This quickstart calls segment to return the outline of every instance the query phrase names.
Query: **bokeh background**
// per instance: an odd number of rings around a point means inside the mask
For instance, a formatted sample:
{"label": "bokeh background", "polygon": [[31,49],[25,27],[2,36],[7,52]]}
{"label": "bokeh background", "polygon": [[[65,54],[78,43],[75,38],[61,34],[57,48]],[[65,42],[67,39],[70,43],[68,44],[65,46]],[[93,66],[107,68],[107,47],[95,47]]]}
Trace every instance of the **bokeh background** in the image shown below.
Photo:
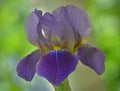
{"label": "bokeh background", "polygon": [[87,38],[90,43],[100,48],[104,51],[106,55],[106,59],[105,66],[106,69],[103,75],[99,76],[92,70],[79,62],[79,63],[76,69],[69,77],[70,84],[72,88],[72,91],[120,91],[120,0],[0,0],[0,91],[54,91],[52,85],[49,83],[43,78],[39,77],[36,75],[32,81],[30,83],[25,81],[17,76],[16,71],[16,67],[21,58],[25,57],[25,56],[33,51],[33,50],[37,48],[35,47],[29,43],[26,37],[24,26],[27,19],[27,17],[30,13],[32,11],[36,8],[43,10],[44,12],[48,11],[51,12],[57,8],[58,7],[62,5],[72,4],[85,10],[89,16],[92,23],[92,29],[91,33],[88,38]]}

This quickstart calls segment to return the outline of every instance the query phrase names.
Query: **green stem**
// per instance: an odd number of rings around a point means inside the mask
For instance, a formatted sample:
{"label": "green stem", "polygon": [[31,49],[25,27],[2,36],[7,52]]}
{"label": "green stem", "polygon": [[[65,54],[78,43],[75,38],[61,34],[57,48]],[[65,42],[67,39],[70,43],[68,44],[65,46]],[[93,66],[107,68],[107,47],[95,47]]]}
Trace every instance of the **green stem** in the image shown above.
{"label": "green stem", "polygon": [[55,91],[72,91],[70,87],[68,79],[67,79],[59,86],[55,86],[54,85]]}

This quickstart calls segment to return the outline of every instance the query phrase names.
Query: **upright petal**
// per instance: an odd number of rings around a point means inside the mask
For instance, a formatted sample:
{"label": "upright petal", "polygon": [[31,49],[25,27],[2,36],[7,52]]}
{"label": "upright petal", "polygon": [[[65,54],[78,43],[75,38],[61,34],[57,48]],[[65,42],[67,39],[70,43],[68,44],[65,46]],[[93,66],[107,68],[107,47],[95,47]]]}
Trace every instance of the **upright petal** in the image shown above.
{"label": "upright petal", "polygon": [[[39,39],[40,41],[37,30],[37,26],[39,21],[42,16],[42,11],[39,11],[35,9],[29,16],[26,23],[26,26],[25,26],[28,39],[33,45],[39,46],[40,42]],[[39,17],[38,18],[38,16],[39,16]]]}
{"label": "upright petal", "polygon": [[59,36],[63,35],[62,34],[62,31],[61,33],[60,28],[57,23],[53,15],[49,13],[45,13],[43,17],[43,19],[42,24],[50,29],[45,31],[50,31]]}
{"label": "upright petal", "polygon": [[68,15],[64,6],[57,8],[53,13],[54,16],[60,28],[62,33],[63,33],[63,36],[61,40],[62,40],[62,46],[68,49],[68,50],[72,50],[74,48],[75,42],[74,30],[73,30],[70,22],[69,21]]}
{"label": "upright petal", "polygon": [[42,19],[43,21],[42,11],[35,9],[30,15],[28,18],[27,22],[26,23],[26,30],[28,39],[32,44],[37,46],[43,50],[44,51],[48,51],[51,47],[50,42],[46,39],[44,37],[42,33]]}
{"label": "upright petal", "polygon": [[17,69],[17,72],[18,76],[19,76],[27,81],[31,81],[36,71],[36,64],[43,54],[44,53],[39,52],[39,50],[37,50],[33,52],[21,60],[18,65],[16,71]]}
{"label": "upright petal", "polygon": [[83,10],[72,5],[68,5],[64,8],[66,8],[66,12],[68,13],[68,17],[72,25],[73,29],[79,32],[81,36],[86,36],[90,33],[91,27],[91,23],[88,17],[88,16],[84,10],[83,12]]}
{"label": "upright petal", "polygon": [[42,21],[42,26],[43,30],[42,30],[44,33],[44,37],[48,40],[49,40],[50,43],[51,41],[51,45],[59,44],[60,46],[60,40],[61,42],[60,38],[62,37],[62,32],[61,32],[59,27],[53,15],[49,13],[45,13],[45,15],[43,17],[41,23]]}
{"label": "upright petal", "polygon": [[77,54],[82,63],[88,66],[97,72],[97,74],[102,74],[103,73],[105,68],[104,65],[105,59],[105,55],[100,49],[93,47],[92,47],[89,45],[85,45],[81,47],[80,47],[78,51],[78,54]]}
{"label": "upright petal", "polygon": [[42,57],[41,61],[38,62],[37,67],[37,71],[38,75],[39,75],[46,78],[46,79],[54,85],[59,85],[64,81],[66,77],[68,77],[69,74],[74,71],[78,62],[78,58],[70,53],[64,50],[60,50],[56,51],[52,51]]}

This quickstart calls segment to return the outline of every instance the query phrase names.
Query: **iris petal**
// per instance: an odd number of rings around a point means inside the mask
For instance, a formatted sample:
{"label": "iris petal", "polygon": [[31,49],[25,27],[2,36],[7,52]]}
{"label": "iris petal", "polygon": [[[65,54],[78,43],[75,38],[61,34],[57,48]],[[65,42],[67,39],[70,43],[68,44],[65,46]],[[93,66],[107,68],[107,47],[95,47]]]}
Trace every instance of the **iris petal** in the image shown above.
{"label": "iris petal", "polygon": [[[40,42],[39,41],[39,37],[37,31],[37,27],[39,20],[40,19],[42,15],[42,11],[38,11],[36,10],[32,12],[29,16],[26,23],[26,26],[25,26],[28,39],[33,45],[39,46]],[[39,17],[38,18],[38,16],[39,16]]]}
{"label": "iris petal", "polygon": [[64,50],[59,50],[55,51],[52,51],[42,57],[41,61],[38,62],[37,67],[37,71],[38,75],[39,75],[46,78],[46,79],[54,85],[59,85],[64,81],[66,77],[68,77],[69,74],[74,71],[78,62],[78,58],[70,53]]}
{"label": "iris petal", "polygon": [[88,17],[88,16],[84,10],[83,12],[83,10],[72,5],[68,5],[65,7],[68,14],[68,17],[73,27],[73,29],[74,29],[79,32],[81,36],[86,36],[90,33],[91,27],[91,23]]}
{"label": "iris petal", "polygon": [[19,76],[27,81],[31,81],[36,71],[36,64],[43,54],[44,53],[42,53],[37,50],[33,52],[24,58],[20,61],[17,67],[17,72],[18,76]]}
{"label": "iris petal", "polygon": [[68,15],[64,6],[57,8],[53,13],[53,15],[55,18],[60,28],[60,29],[63,34],[63,36],[61,40],[62,40],[62,46],[68,49],[68,50],[72,50],[74,46],[75,42],[74,30],[73,30],[70,22],[69,21]]}
{"label": "iris petal", "polygon": [[42,11],[35,9],[29,16],[27,21],[26,24],[26,31],[28,39],[32,44],[39,47],[44,51],[48,51],[51,47],[50,42],[44,38],[43,34],[42,33],[42,23],[41,23],[43,16],[42,15]]}
{"label": "iris petal", "polygon": [[53,45],[57,43],[59,46],[60,44],[60,39],[62,36],[62,32],[61,32],[59,27],[57,23],[52,14],[48,13],[44,13],[46,14],[43,16],[41,23],[42,21],[42,26],[44,34],[44,36],[48,41],[49,39],[49,43],[50,41],[52,46]]}
{"label": "iris petal", "polygon": [[79,48],[78,52],[78,56],[82,63],[86,65],[87,66],[88,66],[97,72],[97,74],[102,74],[104,72],[105,66],[104,68],[105,55],[100,49],[93,47],[92,47],[88,45],[86,45],[82,46],[81,48]]}
{"label": "iris petal", "polygon": [[49,13],[45,13],[45,16],[44,14],[42,24],[47,27],[49,27],[46,29],[50,29],[45,31],[49,31],[49,30],[55,34],[59,36],[63,35],[61,33],[63,32],[61,32],[59,27],[53,15]]}

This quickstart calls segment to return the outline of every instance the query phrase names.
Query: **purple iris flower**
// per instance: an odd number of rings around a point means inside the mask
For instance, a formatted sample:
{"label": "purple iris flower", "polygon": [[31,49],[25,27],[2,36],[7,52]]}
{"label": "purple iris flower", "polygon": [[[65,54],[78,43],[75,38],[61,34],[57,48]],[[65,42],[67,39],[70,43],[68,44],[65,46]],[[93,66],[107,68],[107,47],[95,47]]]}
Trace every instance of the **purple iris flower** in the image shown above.
{"label": "purple iris flower", "polygon": [[83,42],[85,37],[90,33],[91,28],[91,24],[89,19],[85,11],[72,5],[66,5],[68,6],[63,6],[56,9],[52,14],[48,13],[48,12],[43,15],[42,16],[42,11],[36,9],[30,14],[26,23],[26,31],[28,39],[32,44],[38,47],[38,49],[34,51],[20,61],[17,67],[17,74],[22,78],[28,81],[31,81],[36,73],[40,76],[45,78],[51,83],[54,85],[60,85],[69,75],[71,73],[75,70],[77,64],[79,59],[84,65],[88,66],[94,70],[99,75],[103,73],[105,68],[104,65],[105,58],[105,54],[99,49],[89,44]]}

